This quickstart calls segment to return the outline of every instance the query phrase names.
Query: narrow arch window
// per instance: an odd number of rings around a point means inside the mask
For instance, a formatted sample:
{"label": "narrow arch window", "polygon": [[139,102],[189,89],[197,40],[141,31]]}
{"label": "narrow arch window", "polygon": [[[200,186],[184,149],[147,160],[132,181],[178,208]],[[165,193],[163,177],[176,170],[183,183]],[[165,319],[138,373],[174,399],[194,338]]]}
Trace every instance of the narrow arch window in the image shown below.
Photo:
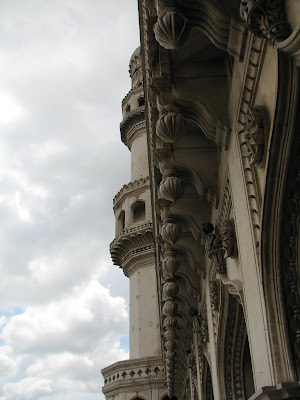
{"label": "narrow arch window", "polygon": [[145,102],[143,97],[142,97],[138,99],[138,106],[140,107],[144,106]]}
{"label": "narrow arch window", "polygon": [[130,104],[128,104],[125,109],[125,111],[129,113],[131,110]]}
{"label": "narrow arch window", "polygon": [[117,221],[117,232],[115,233],[119,234],[125,227],[125,211],[122,210],[119,215]]}
{"label": "narrow arch window", "polygon": [[132,205],[133,221],[134,223],[137,222],[141,221],[145,219],[145,202],[143,201],[138,201]]}

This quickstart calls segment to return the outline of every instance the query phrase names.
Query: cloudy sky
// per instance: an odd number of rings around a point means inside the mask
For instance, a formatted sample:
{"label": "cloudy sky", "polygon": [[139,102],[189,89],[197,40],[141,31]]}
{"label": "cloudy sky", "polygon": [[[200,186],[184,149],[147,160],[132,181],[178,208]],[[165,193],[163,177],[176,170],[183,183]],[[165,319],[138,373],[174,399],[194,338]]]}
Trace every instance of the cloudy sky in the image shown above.
{"label": "cloudy sky", "polygon": [[0,0],[0,213],[1,219],[0,242],[0,400],[90,400],[101,399],[102,378],[100,370],[111,363],[128,357],[128,281],[110,259],[109,244],[114,237],[114,220],[111,199],[130,178],[130,153],[120,140],[121,100],[130,88],[128,69],[129,58],[139,43],[137,0]]}

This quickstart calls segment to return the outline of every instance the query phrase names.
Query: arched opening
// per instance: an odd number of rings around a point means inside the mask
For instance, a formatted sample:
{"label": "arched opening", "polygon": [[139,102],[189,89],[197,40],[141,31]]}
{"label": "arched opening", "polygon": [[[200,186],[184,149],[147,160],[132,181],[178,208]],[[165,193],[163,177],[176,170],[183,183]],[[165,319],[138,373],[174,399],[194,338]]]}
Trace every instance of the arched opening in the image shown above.
{"label": "arched opening", "polygon": [[225,393],[226,398],[236,398],[240,400],[245,400],[252,396],[255,391],[252,365],[249,346],[247,332],[243,309],[239,300],[232,295],[228,293],[227,304],[226,328],[224,337],[223,350],[223,361],[224,363],[220,370],[221,374],[223,370],[224,376]]}
{"label": "arched opening", "polygon": [[139,396],[136,396],[130,399],[131,400],[146,400],[146,399]]}
{"label": "arched opening", "polygon": [[140,97],[138,100],[138,107],[140,107],[144,106],[145,103],[144,98],[145,97]]}
{"label": "arched opening", "polygon": [[299,239],[300,233],[299,221],[300,217],[299,184],[300,124],[299,93],[299,77],[300,71],[290,59],[281,53],[278,53],[279,81],[277,96],[277,105],[273,128],[271,135],[268,169],[265,192],[261,246],[262,250],[262,272],[268,323],[268,332],[271,332],[270,337],[271,349],[276,382],[287,382],[298,381],[300,377],[299,299],[300,295]]}
{"label": "arched opening", "polygon": [[173,400],[177,400],[177,397],[174,396],[170,399],[171,398],[167,395],[164,395],[161,400]]}
{"label": "arched opening", "polygon": [[139,222],[144,220],[145,218],[145,202],[143,201],[138,201],[132,205],[132,209],[133,223]]}
{"label": "arched opening", "polygon": [[117,219],[116,234],[119,234],[125,227],[125,212],[126,211],[122,210],[119,215]]}
{"label": "arched opening", "polygon": [[131,108],[130,104],[128,104],[125,109],[125,110],[128,114],[131,110]]}

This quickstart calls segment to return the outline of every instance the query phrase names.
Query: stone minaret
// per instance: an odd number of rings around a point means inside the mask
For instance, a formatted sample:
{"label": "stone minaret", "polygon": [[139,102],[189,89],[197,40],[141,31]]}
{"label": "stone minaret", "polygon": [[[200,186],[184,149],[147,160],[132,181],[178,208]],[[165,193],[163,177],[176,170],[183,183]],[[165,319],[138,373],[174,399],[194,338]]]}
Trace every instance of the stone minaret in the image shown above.
{"label": "stone minaret", "polygon": [[157,288],[152,223],[152,217],[149,176],[144,96],[140,47],[132,55],[129,66],[129,71],[132,82],[132,88],[123,100],[122,105],[123,120],[120,125],[121,139],[131,152],[131,182],[123,187],[114,198],[114,210],[116,221],[116,236],[110,247],[113,263],[121,267],[124,273],[130,280],[130,359],[116,363],[102,370],[105,382],[103,391],[107,399],[118,396],[122,400],[128,400],[137,396],[147,400],[160,399],[165,392],[164,384],[164,374],[162,364]]}

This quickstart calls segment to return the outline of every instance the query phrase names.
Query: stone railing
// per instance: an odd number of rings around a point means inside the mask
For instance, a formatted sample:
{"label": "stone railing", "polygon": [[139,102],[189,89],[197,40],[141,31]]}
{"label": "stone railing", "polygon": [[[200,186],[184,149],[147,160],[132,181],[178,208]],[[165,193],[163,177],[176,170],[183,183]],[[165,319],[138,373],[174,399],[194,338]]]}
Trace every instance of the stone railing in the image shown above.
{"label": "stone railing", "polygon": [[128,185],[124,185],[121,189],[116,195],[113,200],[113,204],[115,208],[116,206],[123,197],[129,193],[137,189],[143,188],[150,185],[150,180],[149,176],[145,178],[141,178],[138,180],[136,180],[127,184]]}
{"label": "stone railing", "polygon": [[151,231],[153,226],[152,222],[148,221],[142,224],[129,227],[128,228],[124,228],[116,238],[111,242],[110,247],[110,248],[114,247],[114,246],[120,239],[121,238],[130,234],[138,232],[140,233],[141,231],[151,229]]}
{"label": "stone railing", "polygon": [[125,107],[125,101],[126,103],[130,100],[131,96],[136,94],[140,92],[143,92],[143,87],[137,87],[139,88],[135,88],[131,89],[123,99],[122,102],[122,107]]}
{"label": "stone railing", "polygon": [[147,385],[149,388],[149,384],[153,385],[157,384],[161,385],[165,380],[165,376],[163,364],[161,355],[143,358],[126,360],[117,362],[103,369],[102,372],[104,379],[104,385],[102,389],[103,393],[106,394],[119,388]]}

